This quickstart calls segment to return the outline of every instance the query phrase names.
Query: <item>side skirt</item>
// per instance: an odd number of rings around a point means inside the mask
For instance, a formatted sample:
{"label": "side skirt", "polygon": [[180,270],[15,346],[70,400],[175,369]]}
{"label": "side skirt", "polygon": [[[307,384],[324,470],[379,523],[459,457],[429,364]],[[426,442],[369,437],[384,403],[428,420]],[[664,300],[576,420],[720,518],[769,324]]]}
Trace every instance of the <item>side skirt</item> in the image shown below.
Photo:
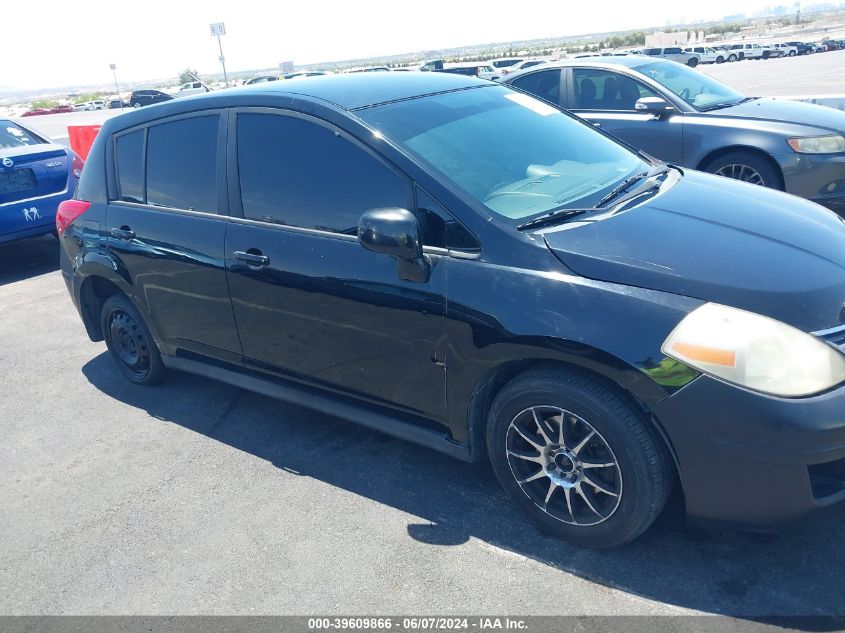
{"label": "side skirt", "polygon": [[336,398],[316,394],[298,387],[182,357],[162,354],[162,361],[168,368],[204,376],[213,379],[335,417],[341,418],[370,429],[432,449],[463,461],[473,461],[468,446],[453,442],[446,434],[426,429],[411,422],[369,409],[349,401],[342,401]]}

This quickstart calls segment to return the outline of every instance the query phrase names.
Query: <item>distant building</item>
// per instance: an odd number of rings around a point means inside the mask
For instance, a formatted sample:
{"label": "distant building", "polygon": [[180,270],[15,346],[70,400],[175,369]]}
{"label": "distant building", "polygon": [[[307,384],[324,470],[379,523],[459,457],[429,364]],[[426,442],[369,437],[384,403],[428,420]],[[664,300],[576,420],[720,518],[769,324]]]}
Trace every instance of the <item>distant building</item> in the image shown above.
{"label": "distant building", "polygon": [[666,32],[660,31],[645,35],[645,47],[651,47],[682,46],[689,46],[704,43],[705,41],[704,30],[696,31],[688,31]]}

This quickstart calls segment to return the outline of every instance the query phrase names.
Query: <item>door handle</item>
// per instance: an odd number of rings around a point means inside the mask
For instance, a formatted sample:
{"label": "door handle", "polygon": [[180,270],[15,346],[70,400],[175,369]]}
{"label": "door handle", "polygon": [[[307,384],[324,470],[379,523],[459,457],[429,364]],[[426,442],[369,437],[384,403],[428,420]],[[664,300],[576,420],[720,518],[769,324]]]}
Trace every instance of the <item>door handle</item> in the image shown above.
{"label": "door handle", "polygon": [[251,249],[248,251],[235,251],[233,254],[236,259],[246,262],[250,267],[264,267],[269,265],[270,261],[269,257],[263,254],[256,249]]}
{"label": "door handle", "polygon": [[131,230],[128,226],[123,226],[119,228],[112,228],[110,233],[113,237],[124,240],[130,240],[135,238],[135,232]]}
{"label": "door handle", "polygon": [[592,125],[596,127],[601,127],[601,123],[599,122],[592,122]]}

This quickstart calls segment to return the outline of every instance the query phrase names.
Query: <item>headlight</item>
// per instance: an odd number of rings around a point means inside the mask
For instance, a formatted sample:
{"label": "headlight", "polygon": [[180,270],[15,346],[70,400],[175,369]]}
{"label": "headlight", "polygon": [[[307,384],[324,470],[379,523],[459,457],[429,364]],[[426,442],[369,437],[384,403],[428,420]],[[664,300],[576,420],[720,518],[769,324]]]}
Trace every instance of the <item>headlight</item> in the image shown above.
{"label": "headlight", "polygon": [[823,391],[845,381],[845,357],[833,347],[811,335],[776,320],[746,311],[708,302],[687,315],[672,332],[662,346],[662,353],[706,373],[747,388],[782,397],[805,396]]}
{"label": "headlight", "polygon": [[845,152],[845,137],[838,134],[830,134],[821,136],[797,138],[790,138],[787,142],[794,151],[800,153],[809,153],[824,154]]}

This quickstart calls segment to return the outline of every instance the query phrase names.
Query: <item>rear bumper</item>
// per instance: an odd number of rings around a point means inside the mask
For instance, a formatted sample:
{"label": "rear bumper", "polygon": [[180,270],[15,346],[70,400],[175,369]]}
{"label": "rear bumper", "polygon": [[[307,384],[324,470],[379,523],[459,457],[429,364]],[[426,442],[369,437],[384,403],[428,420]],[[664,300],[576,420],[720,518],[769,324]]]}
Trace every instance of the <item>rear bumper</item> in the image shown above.
{"label": "rear bumper", "polygon": [[668,434],[678,459],[688,513],[691,519],[710,524],[724,524],[754,529],[766,529],[795,520],[812,511],[845,500],[845,386],[811,398],[787,399],[768,396],[732,386],[703,375],[656,406],[653,412]]}
{"label": "rear bumper", "polygon": [[44,196],[0,204],[0,243],[46,234],[55,230],[55,218],[58,205],[63,201],[70,198],[77,179],[71,178],[71,185],[62,191]]}

